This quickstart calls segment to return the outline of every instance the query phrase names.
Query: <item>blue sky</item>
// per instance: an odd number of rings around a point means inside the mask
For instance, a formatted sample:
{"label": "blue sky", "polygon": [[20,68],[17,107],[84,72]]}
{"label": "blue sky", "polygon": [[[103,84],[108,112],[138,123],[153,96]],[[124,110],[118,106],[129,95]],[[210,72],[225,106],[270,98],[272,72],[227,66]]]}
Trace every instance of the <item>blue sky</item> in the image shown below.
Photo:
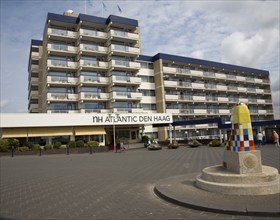
{"label": "blue sky", "polygon": [[[135,19],[139,22],[141,36],[141,54],[148,55],[154,55],[159,52],[239,65],[266,70],[270,72],[274,106],[276,119],[280,117],[279,45],[279,1],[103,1],[107,10],[102,10],[102,1],[66,0],[0,0],[1,5],[1,85],[0,104],[1,112],[27,112],[28,100],[28,74],[27,67],[31,39],[42,39],[43,29],[48,11],[60,14],[71,8],[76,13],[85,13],[97,16],[107,17],[112,14]],[[118,4],[122,11],[118,11]]]}

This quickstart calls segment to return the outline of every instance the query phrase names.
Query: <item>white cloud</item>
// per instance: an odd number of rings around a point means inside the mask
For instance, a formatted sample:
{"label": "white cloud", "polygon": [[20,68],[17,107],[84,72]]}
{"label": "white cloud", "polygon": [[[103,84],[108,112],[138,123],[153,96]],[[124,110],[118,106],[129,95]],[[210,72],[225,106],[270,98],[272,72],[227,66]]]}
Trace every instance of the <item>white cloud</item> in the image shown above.
{"label": "white cloud", "polygon": [[221,44],[222,61],[225,62],[239,65],[244,66],[254,67],[258,66],[263,57],[264,57],[268,54],[276,47],[279,42],[279,33],[274,29],[268,31],[264,31],[256,33],[253,37],[248,37],[243,33],[239,32],[235,32],[230,35],[223,40]]}
{"label": "white cloud", "polygon": [[204,57],[204,51],[200,50],[196,50],[198,51],[195,51],[191,53],[191,57],[199,59],[203,59]]}
{"label": "white cloud", "polygon": [[0,108],[4,108],[5,107],[9,104],[9,100],[3,99],[5,100],[1,100],[0,103]]}

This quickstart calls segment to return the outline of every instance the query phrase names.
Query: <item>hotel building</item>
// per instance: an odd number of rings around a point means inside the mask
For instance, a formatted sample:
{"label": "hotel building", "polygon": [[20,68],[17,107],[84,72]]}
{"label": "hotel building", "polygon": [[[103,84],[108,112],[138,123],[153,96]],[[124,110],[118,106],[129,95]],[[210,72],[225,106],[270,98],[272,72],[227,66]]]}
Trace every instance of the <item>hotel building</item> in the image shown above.
{"label": "hotel building", "polygon": [[[153,56],[140,55],[140,28],[136,20],[110,15],[107,19],[83,14],[75,14],[71,11],[67,11],[63,15],[48,13],[43,35],[43,40],[32,40],[31,45],[28,72],[29,71],[28,104],[29,113],[48,113],[52,114],[67,113],[116,114],[129,114],[170,113],[173,117],[173,121],[177,121],[220,117],[230,120],[230,110],[236,102],[243,102],[249,105],[252,121],[265,120],[273,120],[273,108],[269,77],[268,71],[209,61],[159,53]],[[124,136],[131,140],[136,136],[146,134],[165,141],[168,137],[168,127],[154,128],[150,125],[132,125],[117,126],[117,136]],[[220,134],[216,124],[204,124],[200,125],[177,126],[175,131],[177,139],[183,139],[195,136],[210,137],[215,137]],[[108,128],[107,133],[113,132]]]}

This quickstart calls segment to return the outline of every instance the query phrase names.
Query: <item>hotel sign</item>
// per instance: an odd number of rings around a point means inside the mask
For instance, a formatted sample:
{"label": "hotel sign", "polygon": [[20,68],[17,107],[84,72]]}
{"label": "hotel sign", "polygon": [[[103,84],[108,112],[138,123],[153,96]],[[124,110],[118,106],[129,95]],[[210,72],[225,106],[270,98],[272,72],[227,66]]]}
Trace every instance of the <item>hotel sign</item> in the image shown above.
{"label": "hotel sign", "polygon": [[96,115],[92,116],[93,123],[102,124],[113,124],[117,125],[132,124],[151,124],[168,123],[172,123],[172,115],[170,114],[108,114],[106,115]]}
{"label": "hotel sign", "polygon": [[129,113],[125,114],[111,113],[106,114],[98,113],[92,113],[94,114],[87,113],[65,114],[47,114],[41,113],[35,114],[17,113],[13,114],[8,113],[4,114],[0,114],[0,128],[35,127],[47,127],[70,126],[83,126],[122,125],[134,125],[139,124],[143,125],[160,124],[168,124],[173,122],[172,114],[160,113],[141,113],[137,114]]}

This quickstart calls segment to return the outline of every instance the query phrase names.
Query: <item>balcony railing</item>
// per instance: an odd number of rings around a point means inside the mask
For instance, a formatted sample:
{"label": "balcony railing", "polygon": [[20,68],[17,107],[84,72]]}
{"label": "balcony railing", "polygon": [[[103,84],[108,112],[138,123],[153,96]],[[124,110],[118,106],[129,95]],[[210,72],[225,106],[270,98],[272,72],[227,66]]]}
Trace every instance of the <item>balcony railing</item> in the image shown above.
{"label": "balcony railing", "polygon": [[128,53],[137,55],[138,54],[140,53],[140,49],[138,48],[125,46],[123,45],[116,45],[112,44],[110,49],[112,50],[110,51],[119,52],[124,52],[124,54]]}
{"label": "balcony railing", "polygon": [[111,81],[113,83],[119,83],[117,82],[122,83],[137,84],[141,84],[141,78],[137,77],[127,76],[112,76]]}
{"label": "balcony railing", "polygon": [[91,76],[80,76],[80,83],[98,83],[105,84],[109,83],[109,78],[107,77]]}
{"label": "balcony railing", "polygon": [[133,99],[140,100],[142,97],[142,93],[138,92],[112,92],[111,94],[111,98],[116,99],[122,99],[124,98],[129,99]]}
{"label": "balcony railing", "polygon": [[78,82],[78,78],[72,77],[55,76],[48,76],[47,79],[47,83],[63,84],[67,84],[76,85]]}
{"label": "balcony railing", "polygon": [[105,93],[93,92],[81,92],[80,95],[80,99],[89,100],[109,100],[109,93]]}
{"label": "balcony railing", "polygon": [[91,37],[100,38],[107,39],[108,35],[107,33],[99,31],[94,30],[80,29],[79,34],[83,36],[87,36]]}
{"label": "balcony railing", "polygon": [[76,53],[78,51],[77,48],[78,47],[71,46],[60,44],[48,44],[47,48],[50,50],[59,51],[67,52],[71,52]]}
{"label": "balcony railing", "polygon": [[77,101],[78,99],[78,94],[74,94],[62,93],[48,93],[47,96],[48,100],[53,101],[57,100],[62,101]]}
{"label": "balcony railing", "polygon": [[111,69],[113,67],[118,67],[126,69],[129,68],[136,69],[140,69],[140,63],[131,61],[117,60],[112,60],[110,61],[110,65]]}
{"label": "balcony railing", "polygon": [[47,63],[48,67],[52,67],[67,68],[76,69],[78,67],[77,62],[68,61],[64,60],[48,60]]}
{"label": "balcony railing", "polygon": [[80,60],[80,66],[87,67],[92,67],[106,69],[108,68],[108,63],[106,62],[91,60]]}
{"label": "balcony railing", "polygon": [[76,32],[65,30],[50,28],[48,28],[48,35],[62,36],[63,37],[77,38],[77,32]]}
{"label": "balcony railing", "polygon": [[123,38],[131,40],[137,40],[139,39],[139,35],[134,33],[125,32],[125,31],[116,30],[112,30],[109,32],[111,37]]}
{"label": "balcony railing", "polygon": [[96,45],[85,44],[81,44],[80,46],[80,50],[83,51],[88,51],[102,53],[106,53],[108,52],[108,48],[106,47],[104,47]]}

